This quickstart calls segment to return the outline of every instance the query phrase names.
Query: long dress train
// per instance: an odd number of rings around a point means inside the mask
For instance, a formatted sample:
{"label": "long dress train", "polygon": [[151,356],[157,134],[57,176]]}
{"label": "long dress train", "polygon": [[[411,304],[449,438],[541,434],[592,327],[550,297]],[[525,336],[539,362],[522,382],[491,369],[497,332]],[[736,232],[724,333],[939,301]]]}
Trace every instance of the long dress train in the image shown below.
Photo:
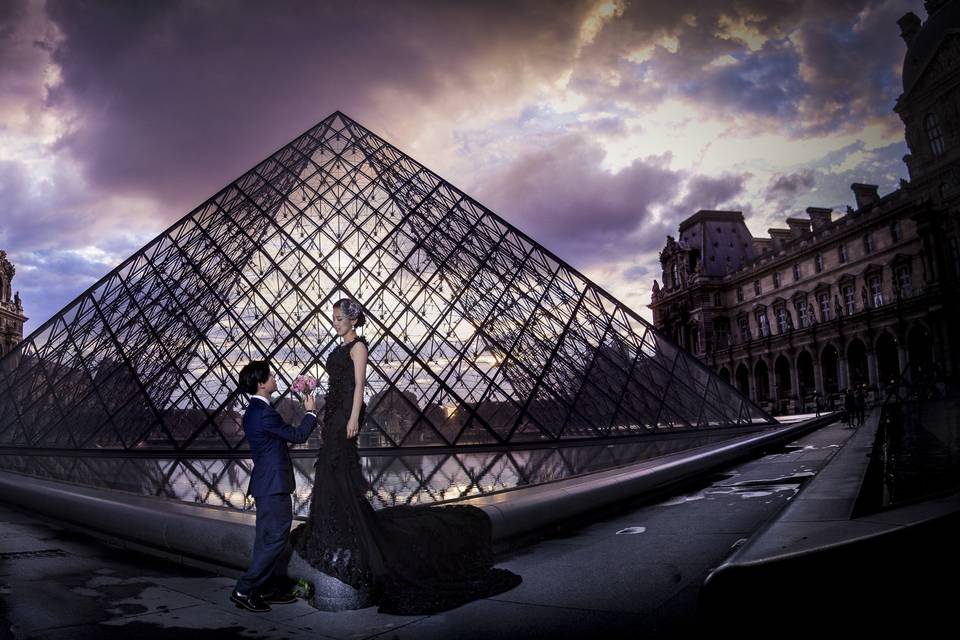
{"label": "long dress train", "polygon": [[[401,506],[375,511],[365,496],[369,488],[362,472],[355,438],[347,439],[346,432],[355,388],[353,366],[349,353],[352,342],[338,346],[327,358],[329,382],[322,428],[322,448],[316,463],[316,472],[308,521],[294,531],[294,546],[300,555],[314,567],[368,594],[382,612],[396,614],[427,614],[445,610],[508,590],[520,583],[520,576],[493,566],[490,518],[480,509],[470,506],[419,507]],[[361,407],[360,420],[362,425],[365,407]]]}

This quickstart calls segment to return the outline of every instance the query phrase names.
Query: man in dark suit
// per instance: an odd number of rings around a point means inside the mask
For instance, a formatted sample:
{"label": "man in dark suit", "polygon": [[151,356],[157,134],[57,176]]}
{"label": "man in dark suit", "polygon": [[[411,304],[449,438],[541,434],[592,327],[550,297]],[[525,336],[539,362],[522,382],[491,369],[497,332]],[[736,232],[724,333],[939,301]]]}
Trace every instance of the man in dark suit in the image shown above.
{"label": "man in dark suit", "polygon": [[270,404],[270,395],[278,389],[267,361],[253,361],[246,365],[239,374],[239,388],[252,396],[243,418],[243,428],[251,450],[254,465],[247,493],[254,497],[256,505],[256,530],[254,547],[249,569],[238,581],[230,597],[239,606],[253,612],[266,612],[271,610],[270,604],[284,604],[293,602],[297,599],[288,592],[276,591],[278,561],[283,557],[289,538],[292,516],[291,494],[295,487],[293,466],[288,450],[288,443],[304,443],[317,424],[315,397],[309,393],[305,398],[304,405],[307,412],[298,428],[286,423]]}

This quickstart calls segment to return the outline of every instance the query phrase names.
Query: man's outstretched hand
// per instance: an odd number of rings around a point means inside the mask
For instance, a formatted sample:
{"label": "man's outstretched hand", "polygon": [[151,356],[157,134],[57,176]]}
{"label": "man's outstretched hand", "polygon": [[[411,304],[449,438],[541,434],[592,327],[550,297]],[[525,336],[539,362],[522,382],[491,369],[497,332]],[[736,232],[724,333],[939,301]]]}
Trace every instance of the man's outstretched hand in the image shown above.
{"label": "man's outstretched hand", "polygon": [[310,392],[306,394],[304,401],[304,406],[307,411],[316,411],[316,398],[313,392]]}

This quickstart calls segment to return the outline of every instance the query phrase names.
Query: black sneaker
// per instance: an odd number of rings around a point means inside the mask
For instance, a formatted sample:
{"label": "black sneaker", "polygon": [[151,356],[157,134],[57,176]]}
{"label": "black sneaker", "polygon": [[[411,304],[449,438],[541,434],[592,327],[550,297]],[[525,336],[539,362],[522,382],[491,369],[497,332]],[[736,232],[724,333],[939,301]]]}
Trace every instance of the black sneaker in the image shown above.
{"label": "black sneaker", "polygon": [[297,602],[297,597],[292,593],[284,591],[279,591],[262,596],[262,601],[267,604],[289,604]]}
{"label": "black sneaker", "polygon": [[238,608],[243,608],[256,613],[271,612],[271,607],[267,604],[255,593],[243,594],[235,590],[230,594],[230,599],[235,603]]}

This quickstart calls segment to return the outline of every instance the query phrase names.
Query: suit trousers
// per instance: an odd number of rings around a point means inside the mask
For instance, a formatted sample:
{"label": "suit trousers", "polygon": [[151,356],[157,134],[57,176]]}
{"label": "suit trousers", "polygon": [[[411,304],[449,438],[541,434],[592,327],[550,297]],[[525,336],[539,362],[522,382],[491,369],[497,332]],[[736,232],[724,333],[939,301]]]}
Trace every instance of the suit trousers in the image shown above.
{"label": "suit trousers", "polygon": [[290,493],[259,496],[255,496],[256,510],[256,526],[255,541],[250,565],[247,571],[237,582],[235,590],[245,595],[253,592],[260,592],[281,568],[279,561],[284,558],[292,522],[292,502]]}

